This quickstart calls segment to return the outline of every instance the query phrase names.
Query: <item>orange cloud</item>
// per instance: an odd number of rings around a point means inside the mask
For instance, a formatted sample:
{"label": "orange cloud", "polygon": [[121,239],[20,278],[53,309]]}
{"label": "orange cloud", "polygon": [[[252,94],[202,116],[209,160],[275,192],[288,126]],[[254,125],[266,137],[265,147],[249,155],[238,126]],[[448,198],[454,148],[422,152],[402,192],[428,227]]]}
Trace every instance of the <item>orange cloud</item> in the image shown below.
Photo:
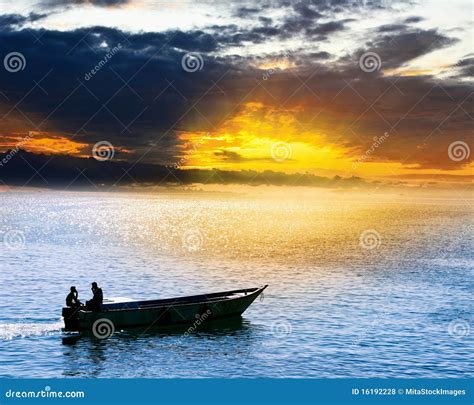
{"label": "orange cloud", "polygon": [[57,154],[64,154],[78,156],[84,156],[84,152],[89,146],[88,144],[75,141],[61,135],[54,135],[48,132],[30,131],[27,133],[15,133],[11,135],[3,135],[0,139],[0,150],[5,151],[9,149],[13,149],[20,148],[34,153]]}
{"label": "orange cloud", "polygon": [[[283,109],[258,102],[247,102],[236,116],[229,119],[215,132],[184,132],[180,134],[181,152],[178,166],[185,168],[236,170],[280,171],[288,173],[307,172],[319,175],[353,175],[367,177],[381,177],[414,173],[427,174],[440,174],[439,170],[414,168],[397,161],[389,161],[381,156],[382,148],[388,148],[385,152],[389,151],[394,141],[388,134],[372,139],[365,152],[357,152],[353,147],[330,141],[340,138],[339,122],[332,117],[322,115],[311,125],[299,118],[304,115],[304,108],[298,107]],[[454,174],[470,174],[473,166],[454,171]]]}

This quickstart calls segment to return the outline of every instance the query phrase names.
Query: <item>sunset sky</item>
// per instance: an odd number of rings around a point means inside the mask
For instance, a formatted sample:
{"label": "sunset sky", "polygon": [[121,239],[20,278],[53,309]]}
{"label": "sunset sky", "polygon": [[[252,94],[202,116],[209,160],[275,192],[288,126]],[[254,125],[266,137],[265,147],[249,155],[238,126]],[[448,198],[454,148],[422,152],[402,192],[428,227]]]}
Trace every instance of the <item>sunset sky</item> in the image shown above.
{"label": "sunset sky", "polygon": [[[0,117],[0,152],[20,146],[30,152],[90,157],[95,143],[105,141],[113,144],[115,160],[170,165],[184,169],[267,170],[289,173],[310,173],[320,176],[360,176],[366,178],[419,175],[434,179],[440,175],[472,175],[473,85],[473,6],[470,0],[440,1],[357,1],[353,0],[240,2],[233,4],[210,1],[66,0],[0,1]],[[7,68],[7,56],[13,52],[22,54],[21,69]]]}

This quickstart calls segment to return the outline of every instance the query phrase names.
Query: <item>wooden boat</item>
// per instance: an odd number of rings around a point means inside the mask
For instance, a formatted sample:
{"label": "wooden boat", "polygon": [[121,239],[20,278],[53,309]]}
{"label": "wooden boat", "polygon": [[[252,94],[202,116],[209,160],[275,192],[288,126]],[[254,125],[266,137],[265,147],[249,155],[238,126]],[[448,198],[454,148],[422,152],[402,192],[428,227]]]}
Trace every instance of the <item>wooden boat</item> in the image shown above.
{"label": "wooden boat", "polygon": [[148,327],[167,325],[200,323],[212,320],[235,316],[240,316],[265,289],[267,285],[261,287],[228,291],[215,293],[167,299],[140,301],[126,301],[122,300],[102,303],[100,311],[88,311],[84,307],[74,308],[65,307],[62,311],[66,331],[73,331],[92,330],[97,337],[109,335],[117,328],[135,327],[139,326]]}

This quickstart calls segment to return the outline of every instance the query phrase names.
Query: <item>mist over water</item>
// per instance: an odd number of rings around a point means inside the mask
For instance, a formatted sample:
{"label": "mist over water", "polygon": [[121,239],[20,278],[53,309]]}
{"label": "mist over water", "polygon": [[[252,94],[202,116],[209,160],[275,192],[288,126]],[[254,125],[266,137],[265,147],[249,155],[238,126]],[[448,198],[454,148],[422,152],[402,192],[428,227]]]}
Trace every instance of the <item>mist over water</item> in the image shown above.
{"label": "mist over water", "polygon": [[[0,375],[19,377],[425,377],[473,376],[473,297],[472,212],[467,201],[440,196],[365,194],[320,191],[299,195],[287,188],[276,193],[230,194],[214,193],[114,193],[11,191],[0,194],[0,338]],[[89,299],[91,281],[98,281],[106,296],[150,299],[189,295],[270,284],[262,301],[256,300],[239,321],[205,327],[183,338],[183,330],[117,331],[110,339],[100,340],[86,336],[76,337],[62,332],[61,309],[70,285],[77,286],[81,301]]]}

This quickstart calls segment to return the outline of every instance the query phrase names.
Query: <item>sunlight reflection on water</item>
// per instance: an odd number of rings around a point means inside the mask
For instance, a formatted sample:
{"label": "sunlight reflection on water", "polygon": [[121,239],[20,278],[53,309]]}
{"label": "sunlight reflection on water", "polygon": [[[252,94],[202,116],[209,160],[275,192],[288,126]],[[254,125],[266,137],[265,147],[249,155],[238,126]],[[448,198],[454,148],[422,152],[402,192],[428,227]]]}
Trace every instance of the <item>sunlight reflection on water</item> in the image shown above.
{"label": "sunlight reflection on water", "polygon": [[[1,375],[48,377],[59,376],[237,377],[242,376],[336,377],[407,376],[439,377],[472,375],[472,333],[455,340],[446,329],[453,319],[464,319],[472,325],[472,239],[470,211],[464,204],[426,200],[320,192],[308,197],[282,195],[278,198],[209,194],[129,194],[119,193],[11,192],[1,194],[0,234],[19,229],[24,235],[24,246],[6,246],[1,250],[0,355]],[[127,331],[119,331],[112,338],[99,342],[86,338],[62,340],[57,321],[69,285],[77,285],[82,300],[88,298],[90,281],[98,281],[107,296],[126,296],[143,299],[184,295],[269,284],[263,302],[257,301],[249,308],[240,324],[201,331],[181,341],[179,334],[157,332],[137,336]],[[359,237],[365,230],[376,230],[381,239],[374,249],[364,248]]]}

